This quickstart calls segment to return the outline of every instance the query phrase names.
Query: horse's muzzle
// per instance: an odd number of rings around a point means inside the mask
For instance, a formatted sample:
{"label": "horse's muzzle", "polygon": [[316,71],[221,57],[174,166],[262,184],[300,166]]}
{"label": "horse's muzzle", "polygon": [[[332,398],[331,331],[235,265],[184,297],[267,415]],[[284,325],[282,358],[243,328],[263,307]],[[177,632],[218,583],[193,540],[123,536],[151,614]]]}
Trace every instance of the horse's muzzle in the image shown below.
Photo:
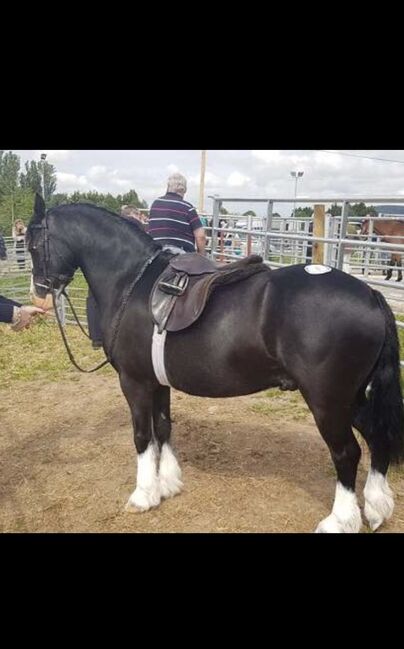
{"label": "horse's muzzle", "polygon": [[[34,305],[47,311],[53,309],[53,304],[52,295],[49,290],[45,285],[36,284],[34,281],[33,276],[31,276],[31,280],[30,293],[31,301]],[[39,295],[37,291],[37,287],[41,290]]]}

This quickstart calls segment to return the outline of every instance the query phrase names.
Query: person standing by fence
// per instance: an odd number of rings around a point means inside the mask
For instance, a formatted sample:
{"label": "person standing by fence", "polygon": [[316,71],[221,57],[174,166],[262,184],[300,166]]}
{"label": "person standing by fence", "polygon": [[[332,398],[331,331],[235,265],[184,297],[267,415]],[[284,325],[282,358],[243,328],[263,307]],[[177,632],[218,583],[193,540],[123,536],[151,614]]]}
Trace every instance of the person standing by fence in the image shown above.
{"label": "person standing by fence", "polygon": [[25,236],[27,228],[25,227],[24,223],[21,219],[17,219],[14,224],[12,231],[12,235],[14,240],[17,263],[21,270],[25,269]]}

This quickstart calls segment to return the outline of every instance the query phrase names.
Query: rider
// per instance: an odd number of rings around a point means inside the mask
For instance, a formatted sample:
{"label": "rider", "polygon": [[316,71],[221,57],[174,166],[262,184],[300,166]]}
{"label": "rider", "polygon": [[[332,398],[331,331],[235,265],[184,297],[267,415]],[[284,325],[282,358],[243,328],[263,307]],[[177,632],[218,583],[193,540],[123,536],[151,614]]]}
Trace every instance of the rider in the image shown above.
{"label": "rider", "polygon": [[198,252],[203,255],[205,254],[206,236],[201,220],[192,204],[184,200],[184,196],[187,190],[187,182],[185,177],[178,173],[174,173],[168,179],[167,193],[154,201],[150,209],[148,232],[155,240],[162,244],[163,248],[169,249],[175,253],[190,252]]}

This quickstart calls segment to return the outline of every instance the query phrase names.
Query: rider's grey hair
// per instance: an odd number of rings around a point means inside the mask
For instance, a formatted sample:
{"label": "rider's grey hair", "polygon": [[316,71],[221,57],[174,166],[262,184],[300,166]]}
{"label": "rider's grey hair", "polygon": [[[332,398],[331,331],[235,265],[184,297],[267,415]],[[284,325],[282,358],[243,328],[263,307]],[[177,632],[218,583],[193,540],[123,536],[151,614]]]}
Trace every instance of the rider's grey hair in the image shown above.
{"label": "rider's grey hair", "polygon": [[168,182],[167,191],[177,193],[183,196],[187,190],[187,180],[182,174],[178,173],[174,173],[168,178]]}

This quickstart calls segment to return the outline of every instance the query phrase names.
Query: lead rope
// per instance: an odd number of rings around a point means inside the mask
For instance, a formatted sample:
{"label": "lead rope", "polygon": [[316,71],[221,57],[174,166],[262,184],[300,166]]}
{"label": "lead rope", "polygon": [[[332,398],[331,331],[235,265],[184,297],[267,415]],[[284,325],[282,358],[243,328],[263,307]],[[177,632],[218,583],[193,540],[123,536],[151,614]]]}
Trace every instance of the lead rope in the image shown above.
{"label": "lead rope", "polygon": [[[84,369],[79,366],[75,360],[71,351],[61,322],[59,313],[58,308],[56,302],[56,291],[52,289],[52,296],[54,309],[56,318],[63,341],[70,360],[73,365],[80,371],[84,373],[91,373],[99,369],[109,363],[109,359],[107,358],[100,364],[95,367],[91,369]],[[88,336],[86,332],[84,333]]]}

